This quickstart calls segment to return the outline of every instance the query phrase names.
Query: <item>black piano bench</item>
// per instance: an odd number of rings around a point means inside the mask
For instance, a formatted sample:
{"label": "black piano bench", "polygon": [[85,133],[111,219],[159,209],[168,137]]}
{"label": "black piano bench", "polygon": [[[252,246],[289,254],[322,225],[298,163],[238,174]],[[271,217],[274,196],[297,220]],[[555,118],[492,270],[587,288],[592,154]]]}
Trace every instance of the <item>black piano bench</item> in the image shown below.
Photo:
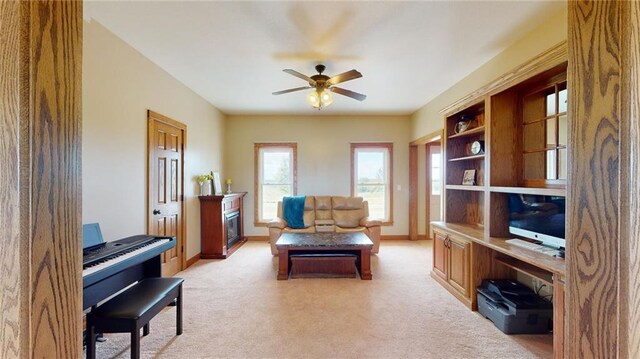
{"label": "black piano bench", "polygon": [[184,280],[180,278],[145,278],[87,314],[87,340],[86,359],[95,359],[96,343],[96,333],[131,333],[131,359],[140,358],[140,328],[143,328],[143,335],[149,335],[149,321],[165,307],[176,301],[177,315],[176,322],[177,326],[176,335],[182,335],[182,285]]}

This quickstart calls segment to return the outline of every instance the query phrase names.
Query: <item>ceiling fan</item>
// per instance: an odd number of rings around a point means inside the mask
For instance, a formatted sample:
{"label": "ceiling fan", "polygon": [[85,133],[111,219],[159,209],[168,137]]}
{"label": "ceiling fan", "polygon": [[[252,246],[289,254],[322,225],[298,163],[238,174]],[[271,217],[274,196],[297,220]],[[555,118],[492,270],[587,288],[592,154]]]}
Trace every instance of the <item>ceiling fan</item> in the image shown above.
{"label": "ceiling fan", "polygon": [[337,84],[362,77],[361,73],[354,69],[332,77],[323,74],[326,67],[320,63],[314,67],[318,73],[310,77],[291,69],[282,70],[285,72],[309,82],[309,86],[300,87],[274,92],[273,95],[279,95],[292,92],[299,91],[311,88],[315,88],[315,90],[307,95],[307,102],[314,107],[320,109],[329,105],[333,102],[333,98],[331,92],[346,96],[361,101],[366,100],[366,95],[334,86]]}

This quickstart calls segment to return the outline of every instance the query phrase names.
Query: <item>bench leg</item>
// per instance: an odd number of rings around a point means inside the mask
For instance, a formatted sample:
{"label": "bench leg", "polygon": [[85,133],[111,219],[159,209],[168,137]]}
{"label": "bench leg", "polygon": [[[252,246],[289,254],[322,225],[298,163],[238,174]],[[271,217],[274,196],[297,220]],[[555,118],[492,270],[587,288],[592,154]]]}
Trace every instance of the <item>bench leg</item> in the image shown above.
{"label": "bench leg", "polygon": [[95,356],[96,346],[96,337],[95,328],[92,324],[90,320],[90,319],[87,320],[86,339],[86,358],[89,359],[95,359],[96,355]]}
{"label": "bench leg", "polygon": [[143,336],[147,336],[149,334],[150,330],[150,323],[148,323],[143,326]]}
{"label": "bench leg", "polygon": [[177,329],[176,333],[177,335],[181,335],[183,330],[182,326],[183,322],[182,303],[182,284],[180,284],[179,289],[179,291],[177,299],[177,314],[176,323]]}
{"label": "bench leg", "polygon": [[139,327],[138,329],[131,332],[131,359],[139,359],[140,357],[140,338]]}

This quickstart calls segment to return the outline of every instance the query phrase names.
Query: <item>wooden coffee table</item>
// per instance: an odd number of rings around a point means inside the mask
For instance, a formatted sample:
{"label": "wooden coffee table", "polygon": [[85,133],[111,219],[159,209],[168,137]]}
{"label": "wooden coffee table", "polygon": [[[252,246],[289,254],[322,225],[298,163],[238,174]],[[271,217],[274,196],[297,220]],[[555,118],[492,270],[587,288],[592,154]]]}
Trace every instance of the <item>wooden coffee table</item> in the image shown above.
{"label": "wooden coffee table", "polygon": [[358,232],[354,233],[285,233],[277,240],[276,245],[279,252],[279,268],[277,280],[286,280],[289,278],[290,258],[290,254],[329,254],[333,253],[340,254],[355,254],[357,257],[356,263],[362,280],[371,280],[372,276],[370,265],[370,254],[374,243],[363,233]]}

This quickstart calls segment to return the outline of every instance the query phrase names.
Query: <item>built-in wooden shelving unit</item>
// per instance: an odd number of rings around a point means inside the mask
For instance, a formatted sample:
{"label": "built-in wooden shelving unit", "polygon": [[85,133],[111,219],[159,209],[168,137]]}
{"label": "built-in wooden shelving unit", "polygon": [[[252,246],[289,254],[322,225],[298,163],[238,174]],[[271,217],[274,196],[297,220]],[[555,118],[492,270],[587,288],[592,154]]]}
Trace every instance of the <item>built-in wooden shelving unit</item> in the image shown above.
{"label": "built-in wooden shelving unit", "polygon": [[[516,194],[520,199],[535,195],[566,197],[567,124],[569,120],[566,111],[567,84],[566,79],[566,43],[523,65],[524,72],[519,68],[444,110],[443,166],[444,184],[444,222],[432,222],[434,249],[432,277],[473,310],[477,309],[476,288],[486,278],[518,278],[518,274],[536,278],[552,287],[558,297],[564,294],[565,260],[547,254],[509,244],[505,241],[514,237],[509,231],[509,203]],[[554,356],[562,358],[563,321],[554,324]],[[471,144],[476,141],[483,143],[484,151],[478,155],[471,152]],[[462,185],[465,173],[475,173],[475,185]],[[564,318],[564,304],[554,307],[554,318]]]}

